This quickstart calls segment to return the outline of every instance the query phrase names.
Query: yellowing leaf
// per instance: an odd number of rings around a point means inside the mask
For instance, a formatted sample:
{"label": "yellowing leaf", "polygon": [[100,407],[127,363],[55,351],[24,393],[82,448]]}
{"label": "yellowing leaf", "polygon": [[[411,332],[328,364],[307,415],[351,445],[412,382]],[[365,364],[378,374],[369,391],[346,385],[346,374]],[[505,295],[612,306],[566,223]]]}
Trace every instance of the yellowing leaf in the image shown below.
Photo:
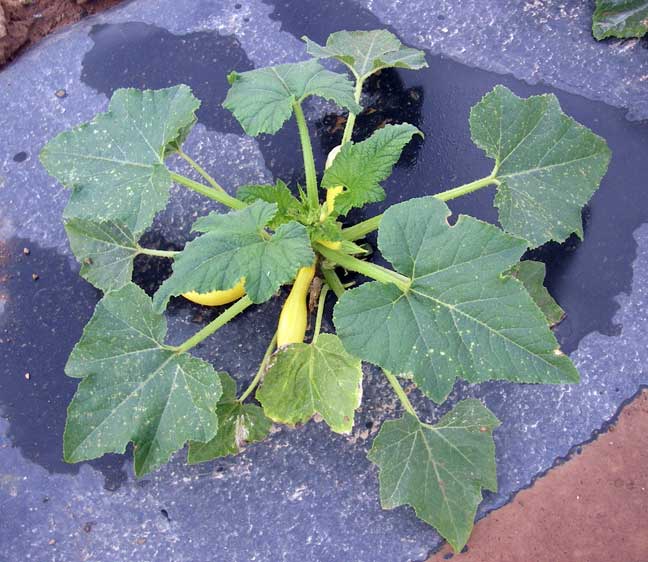
{"label": "yellowing leaf", "polygon": [[360,406],[362,389],[361,385],[362,377],[361,362],[345,351],[337,336],[330,334],[320,334],[315,343],[307,344],[303,343],[293,344],[278,352],[271,367],[265,376],[263,384],[256,395],[263,406],[266,415],[275,421],[292,425],[305,422],[318,412],[334,432],[348,433],[352,430],[355,410]]}

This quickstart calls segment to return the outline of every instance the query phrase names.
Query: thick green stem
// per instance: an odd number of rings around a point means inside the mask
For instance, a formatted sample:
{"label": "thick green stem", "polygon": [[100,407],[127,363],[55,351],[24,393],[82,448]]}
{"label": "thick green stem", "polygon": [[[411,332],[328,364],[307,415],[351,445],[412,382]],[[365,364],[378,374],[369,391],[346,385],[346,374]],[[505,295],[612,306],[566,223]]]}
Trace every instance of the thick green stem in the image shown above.
{"label": "thick green stem", "polygon": [[[443,201],[448,201],[478,190],[482,188],[493,184],[497,185],[501,182],[493,175],[450,189],[434,195],[434,197]],[[382,213],[343,230],[344,237],[348,240],[353,241],[363,237],[378,229],[383,215]]]}
{"label": "thick green stem", "polygon": [[138,253],[152,256],[169,258],[173,258],[180,252],[176,251],[169,251],[138,247]]}
{"label": "thick green stem", "polygon": [[338,299],[344,294],[345,288],[335,270],[331,268],[322,267],[321,270],[325,280],[327,284],[330,288],[335,294]]}
{"label": "thick green stem", "polygon": [[294,112],[298,127],[302,149],[306,180],[307,196],[311,209],[317,209],[319,206],[319,200],[316,171],[311,143],[307,123],[302,110],[300,102],[294,101],[293,106]]}
{"label": "thick green stem", "polygon": [[314,345],[317,341],[320,332],[324,309],[326,296],[329,289],[328,285],[325,283],[321,289],[318,301],[316,321],[313,336],[312,342]]}
{"label": "thick green stem", "polygon": [[238,399],[239,403],[243,403],[247,397],[251,394],[262,379],[265,373],[269,361],[276,346],[277,334],[276,331],[270,343],[267,348],[258,370],[255,376],[247,388]]}
{"label": "thick green stem", "polygon": [[382,213],[348,228],[343,229],[343,235],[347,240],[352,241],[365,237],[368,234],[378,229],[382,218]]}
{"label": "thick green stem", "polygon": [[[356,119],[356,115],[351,112],[349,112],[343,135],[341,144],[343,145],[347,142],[351,140],[354,126]],[[361,96],[363,84],[363,79],[357,77],[356,82],[354,94],[355,101],[359,104]]]}
{"label": "thick green stem", "polygon": [[180,149],[178,149],[178,155],[182,157],[185,161],[189,163],[191,167],[195,170],[215,189],[221,192],[226,194],[225,189],[217,183],[215,179],[209,174],[197,163],[190,157]]}
{"label": "thick green stem", "polygon": [[315,248],[322,256],[344,268],[364,275],[382,283],[389,283],[397,285],[404,293],[408,291],[411,283],[410,279],[398,273],[391,270],[356,258],[339,251],[330,249],[318,243],[315,243]]}
{"label": "thick green stem", "polygon": [[239,210],[245,208],[247,204],[225,193],[219,191],[174,172],[170,172],[171,178],[176,182],[211,199],[215,200],[233,209]]}
{"label": "thick green stem", "polygon": [[251,305],[253,304],[249,297],[245,295],[234,304],[227,309],[215,319],[179,346],[172,349],[178,353],[185,352],[194,347],[223,326]]}
{"label": "thick green stem", "polygon": [[390,372],[383,369],[383,372],[392,387],[406,411],[418,419],[418,416],[407,395],[401,386],[399,381],[397,377]]}

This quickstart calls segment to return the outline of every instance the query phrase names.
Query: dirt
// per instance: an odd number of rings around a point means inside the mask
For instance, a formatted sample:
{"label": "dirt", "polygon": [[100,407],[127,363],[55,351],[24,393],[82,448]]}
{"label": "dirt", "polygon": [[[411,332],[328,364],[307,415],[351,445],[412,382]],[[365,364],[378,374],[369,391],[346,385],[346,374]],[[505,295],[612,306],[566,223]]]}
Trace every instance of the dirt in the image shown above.
{"label": "dirt", "polygon": [[428,562],[555,562],[648,562],[648,392],[644,391],[637,399],[623,409],[616,424],[569,460],[550,471],[530,488],[519,493],[509,505],[492,513],[476,525],[465,553],[452,555],[451,549],[447,546],[430,558]]}
{"label": "dirt", "polygon": [[123,0],[0,0],[0,67],[13,59],[22,50],[34,44],[59,27],[76,22],[88,15],[94,14],[117,4]]}

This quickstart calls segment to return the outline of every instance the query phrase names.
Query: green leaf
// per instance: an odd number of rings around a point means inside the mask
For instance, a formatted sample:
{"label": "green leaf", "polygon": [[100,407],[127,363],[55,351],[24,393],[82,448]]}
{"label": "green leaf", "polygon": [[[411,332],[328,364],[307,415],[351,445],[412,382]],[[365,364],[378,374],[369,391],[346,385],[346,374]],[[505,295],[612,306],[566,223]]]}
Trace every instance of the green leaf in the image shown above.
{"label": "green leaf", "polygon": [[415,134],[423,135],[417,128],[409,124],[388,125],[374,132],[367,140],[356,143],[348,142],[343,145],[340,152],[325,173],[321,183],[322,187],[329,189],[342,185],[346,188],[344,192],[338,195],[335,200],[335,213],[345,215],[352,207],[361,207],[365,204],[382,201],[386,195],[380,183],[390,175],[393,167],[400,157],[402,150]]}
{"label": "green leaf", "polygon": [[550,294],[544,285],[545,274],[546,270],[544,263],[528,260],[520,262],[511,268],[508,273],[519,280],[524,286],[537,306],[539,307],[545,316],[549,325],[553,326],[559,323],[565,315],[564,311],[557,303]]}
{"label": "green leaf", "polygon": [[305,36],[301,38],[307,43],[307,52],[315,58],[334,58],[347,65],[357,78],[363,81],[372,74],[384,68],[396,67],[415,70],[427,67],[424,52],[416,49],[404,47],[397,37],[389,31],[383,30],[374,30],[370,31],[343,31],[332,33],[328,38],[325,46],[321,46]]}
{"label": "green leaf", "polygon": [[155,310],[162,311],[171,296],[176,296],[189,291],[205,292],[230,289],[245,277],[245,289],[252,302],[259,303],[266,301],[284,284],[293,280],[298,270],[313,263],[314,257],[306,227],[294,221],[281,225],[271,237],[263,229],[277,214],[277,205],[258,201],[244,209],[226,214],[211,213],[195,222],[194,229],[205,233],[187,244],[182,252],[174,256],[173,273],[162,285],[153,298]]}
{"label": "green leaf", "polygon": [[596,0],[596,7],[593,18],[592,30],[595,38],[601,40],[610,37],[626,38],[641,37],[648,32],[648,1],[644,0]]}
{"label": "green leaf", "polygon": [[299,103],[311,95],[317,95],[333,101],[355,113],[359,113],[362,109],[354,100],[352,83],[343,75],[326,70],[315,60],[278,65],[240,73],[232,72],[228,77],[231,87],[222,106],[232,112],[248,135],[255,136],[261,133],[276,133],[291,116],[293,111],[293,103]]}
{"label": "green leaf", "polygon": [[276,203],[278,212],[269,224],[270,228],[275,228],[281,225],[301,217],[303,209],[302,205],[298,199],[294,197],[287,185],[281,180],[277,180],[276,184],[272,185],[244,185],[237,189],[237,198],[247,203],[252,203],[259,200],[269,203]]}
{"label": "green leaf", "polygon": [[384,422],[367,457],[379,467],[380,495],[382,507],[389,510],[402,505],[412,505],[418,517],[435,528],[451,545],[457,553],[464,547],[472,530],[477,507],[482,499],[482,489],[497,491],[495,452],[492,432],[499,424],[497,418],[477,400],[471,399],[461,402],[435,425],[423,424],[407,412],[401,419]]}
{"label": "green leaf", "polygon": [[398,271],[412,279],[409,289],[403,293],[396,285],[371,282],[346,292],[336,305],[334,319],[338,334],[348,352],[394,373],[412,373],[415,383],[436,402],[443,403],[458,376],[473,383],[496,379],[535,383],[565,383],[578,381],[578,374],[568,357],[561,353],[544,316],[518,280],[501,274],[516,264],[526,248],[526,241],[506,234],[496,227],[461,214],[455,226],[449,226],[446,220],[451,213],[444,203],[432,196],[412,200],[393,206],[385,212],[379,230],[378,245],[383,255]]}
{"label": "green leaf", "polygon": [[503,86],[497,86],[471,109],[470,126],[473,141],[496,161],[493,175],[499,184],[495,203],[499,210],[499,220],[505,231],[527,239],[535,248],[550,240],[563,241],[573,233],[583,238],[581,209],[589,200],[598,187],[610,161],[610,151],[605,140],[563,113],[555,95],[542,95],[521,99]]}
{"label": "green leaf", "polygon": [[113,221],[95,221],[75,218],[65,221],[65,227],[72,251],[81,265],[80,275],[96,287],[106,292],[119,289],[131,281],[133,266],[133,261],[140,249],[136,238],[127,226],[121,223]]}
{"label": "green leaf", "polygon": [[94,120],[55,137],[41,151],[41,160],[47,171],[73,192],[63,216],[70,218],[117,221],[127,225],[136,236],[150,226],[156,213],[165,207],[172,181],[163,158],[182,142],[195,122],[195,112],[201,103],[192,95],[189,86],[181,85],[161,90],[149,90],[121,89],[116,91],[111,99],[108,112],[96,116]]}
{"label": "green leaf", "polygon": [[361,361],[346,353],[338,337],[332,334],[320,334],[316,342],[309,344],[303,343],[293,344],[278,352],[272,365],[265,376],[262,387],[257,391],[256,396],[263,406],[266,415],[275,421],[292,425],[305,422],[318,412],[334,432],[341,433],[351,433],[355,410],[360,406],[362,389],[362,376]]}
{"label": "green leaf", "polygon": [[220,457],[237,454],[242,451],[245,444],[261,441],[268,435],[272,424],[260,407],[253,404],[241,404],[236,397],[236,383],[227,373],[219,373],[223,392],[216,408],[216,412],[218,419],[218,431],[215,437],[206,443],[193,441],[189,443],[188,462],[192,464],[208,461]]}
{"label": "green leaf", "polygon": [[64,437],[64,458],[69,463],[95,458],[109,452],[124,453],[127,443],[134,442],[135,474],[142,475],[158,468],[189,440],[207,442],[215,435],[218,425],[215,409],[221,393],[221,387],[217,374],[209,364],[186,353],[177,353],[163,343],[166,332],[164,316],[154,313],[149,297],[137,285],[129,284],[118,290],[108,293],[99,301],[93,316],[85,328],[66,365],[66,375],[83,378],[69,407]]}

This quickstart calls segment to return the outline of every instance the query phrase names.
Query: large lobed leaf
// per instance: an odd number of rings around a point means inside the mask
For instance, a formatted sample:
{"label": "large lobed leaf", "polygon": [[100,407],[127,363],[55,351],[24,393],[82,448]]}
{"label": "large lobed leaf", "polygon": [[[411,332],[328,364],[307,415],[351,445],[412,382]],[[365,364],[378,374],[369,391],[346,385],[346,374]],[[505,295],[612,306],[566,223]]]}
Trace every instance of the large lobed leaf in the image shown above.
{"label": "large lobed leaf", "polygon": [[641,37],[648,32],[648,0],[596,0],[596,8],[593,16],[592,31],[596,39],[601,40],[610,37],[626,38]]}
{"label": "large lobed leaf", "polygon": [[375,72],[385,68],[394,67],[414,70],[427,67],[424,52],[416,49],[405,47],[395,35],[386,30],[372,30],[370,31],[343,31],[332,33],[327,39],[326,46],[321,46],[305,36],[301,38],[307,43],[307,52],[317,58],[335,58],[349,67],[356,77],[362,81]]}
{"label": "large lobed leaf", "polygon": [[502,274],[517,263],[526,248],[526,241],[506,234],[496,227],[462,214],[453,228],[446,222],[451,210],[434,196],[410,200],[392,207],[384,214],[379,231],[378,244],[383,256],[393,264],[396,270],[411,279],[411,284],[405,293],[396,285],[371,282],[346,292],[336,305],[334,319],[338,334],[349,353],[396,373],[411,373],[417,385],[436,402],[444,402],[457,377],[473,382],[495,379],[537,383],[565,383],[578,381],[578,374],[568,357],[561,353],[543,314],[518,280]]}
{"label": "large lobed leaf", "polygon": [[495,203],[499,210],[499,220],[505,231],[528,240],[534,248],[552,240],[561,242],[573,233],[583,238],[581,209],[589,200],[598,187],[610,161],[610,150],[604,140],[562,112],[558,101],[554,95],[540,95],[522,99],[503,86],[497,86],[471,109],[470,124],[472,139],[487,155],[495,160],[493,175],[499,183]]}
{"label": "large lobed leaf", "polygon": [[471,532],[477,507],[482,498],[482,489],[497,491],[494,442],[491,431],[499,425],[497,418],[477,400],[470,399],[461,402],[435,425],[423,424],[407,412],[402,419],[384,422],[368,455],[369,459],[379,466],[380,496],[383,508],[390,509],[407,504],[414,508],[417,516],[432,526],[459,552],[466,543]]}
{"label": "large lobed leaf", "polygon": [[156,213],[165,207],[172,181],[164,162],[164,157],[183,141],[196,120],[195,113],[201,103],[192,95],[189,86],[181,85],[159,90],[118,89],[113,95],[107,112],[96,116],[94,120],[55,137],[41,151],[41,160],[47,171],[73,192],[64,214],[65,218],[78,218],[96,220],[113,220],[125,224],[137,236],[150,226]]}
{"label": "large lobed leaf", "polygon": [[327,70],[314,59],[305,62],[283,64],[240,73],[232,72],[228,78],[231,85],[225,100],[223,106],[232,112],[248,135],[255,136],[261,133],[276,133],[291,116],[293,111],[293,103],[302,101],[313,94],[331,100],[354,113],[359,113],[362,109],[354,100],[353,85],[346,76]]}
{"label": "large lobed leaf", "polygon": [[349,142],[344,144],[330,166],[325,172],[321,183],[322,187],[329,189],[342,185],[346,190],[335,198],[335,214],[345,215],[350,209],[374,202],[382,201],[386,195],[380,183],[390,175],[393,167],[400,157],[402,151],[415,134],[422,134],[415,126],[406,124],[388,125],[376,131],[365,141],[355,143]]}
{"label": "large lobed leaf", "polygon": [[112,290],[119,289],[131,281],[133,268],[133,260],[140,251],[140,247],[135,236],[125,224],[115,221],[95,221],[86,219],[74,218],[65,222],[65,227],[72,251],[81,265],[80,275],[96,287],[106,292]]}
{"label": "large lobed leaf", "polygon": [[362,390],[362,375],[361,362],[345,351],[338,337],[332,334],[320,334],[315,342],[310,344],[302,343],[293,344],[278,352],[256,396],[263,406],[266,415],[275,421],[292,425],[305,422],[318,412],[334,432],[350,433],[353,427],[355,410],[360,406]]}
{"label": "large lobed leaf", "polygon": [[134,443],[135,473],[141,475],[154,470],[169,460],[170,456],[189,440],[208,442],[217,433],[218,421],[215,411],[222,390],[218,375],[209,364],[186,353],[177,353],[163,344],[166,331],[164,316],[154,313],[149,297],[137,285],[129,284],[117,291],[110,292],[102,298],[66,364],[66,374],[82,378],[75,395],[69,406],[64,438],[64,456],[66,461],[75,462],[95,458],[109,452],[123,453],[129,441]]}
{"label": "large lobed leaf", "polygon": [[218,418],[218,430],[214,438],[204,444],[196,441],[189,442],[188,463],[193,464],[208,461],[216,458],[238,454],[246,444],[261,441],[269,434],[272,423],[264,414],[262,408],[253,404],[241,404],[236,398],[236,383],[227,373],[219,373],[223,392],[216,408],[216,414]]}
{"label": "large lobed leaf", "polygon": [[253,302],[260,303],[267,300],[284,284],[293,280],[299,268],[311,265],[314,259],[307,230],[304,226],[294,221],[281,225],[272,236],[264,230],[277,214],[277,205],[258,200],[242,210],[225,214],[212,213],[196,221],[193,229],[205,233],[187,244],[182,252],[176,255],[173,266],[173,273],[162,285],[152,300],[157,311],[163,310],[170,297],[190,291],[202,293],[233,288],[243,277],[246,292]]}

